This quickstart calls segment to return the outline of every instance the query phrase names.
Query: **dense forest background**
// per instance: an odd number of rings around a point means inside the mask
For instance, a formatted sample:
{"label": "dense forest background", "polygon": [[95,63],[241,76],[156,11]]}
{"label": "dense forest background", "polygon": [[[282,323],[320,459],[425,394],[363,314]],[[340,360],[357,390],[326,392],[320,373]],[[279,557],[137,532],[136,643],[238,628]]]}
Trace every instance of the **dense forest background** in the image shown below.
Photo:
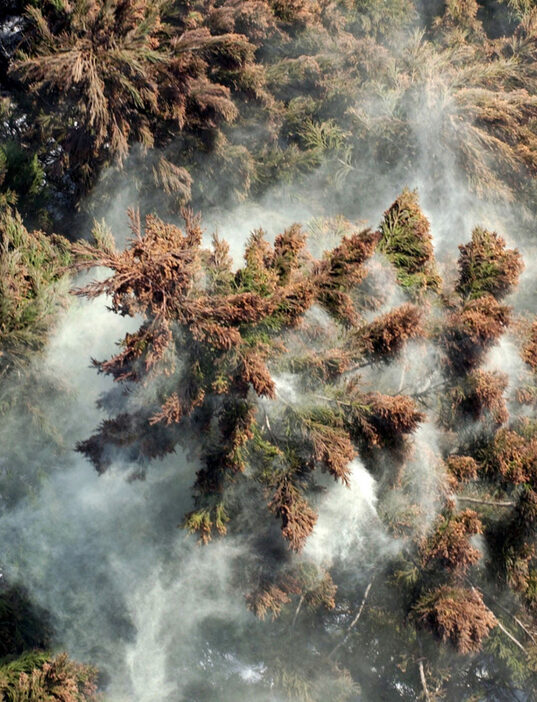
{"label": "dense forest background", "polygon": [[8,702],[254,702],[529,701],[537,696],[537,4],[529,0],[6,0],[0,7],[0,697]]}

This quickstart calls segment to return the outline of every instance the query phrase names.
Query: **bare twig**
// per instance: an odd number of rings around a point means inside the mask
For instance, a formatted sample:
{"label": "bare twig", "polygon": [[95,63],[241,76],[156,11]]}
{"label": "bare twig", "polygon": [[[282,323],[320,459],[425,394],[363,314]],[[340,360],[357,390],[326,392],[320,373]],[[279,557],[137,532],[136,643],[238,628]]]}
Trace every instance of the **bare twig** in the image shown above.
{"label": "bare twig", "polygon": [[404,385],[406,374],[406,362],[403,362],[399,385],[398,388],[397,392],[401,394]]}
{"label": "bare twig", "polygon": [[526,653],[526,650],[524,646],[505,628],[499,620],[497,620],[497,624],[498,626],[501,630],[519,649],[525,653]]}
{"label": "bare twig", "polygon": [[[508,612],[513,619],[532,641],[535,644],[537,644],[537,641],[535,637],[519,619],[514,615]],[[500,605],[504,611],[508,611],[507,610]]]}
{"label": "bare twig", "polygon": [[322,395],[315,394],[314,396],[315,398],[329,402],[333,402],[343,406],[350,407],[352,407],[352,403],[351,403],[336,399],[337,398],[332,398]]}
{"label": "bare twig", "polygon": [[277,442],[277,438],[274,433],[271,426],[266,408],[263,408],[264,414],[265,425],[273,441]]}
{"label": "bare twig", "polygon": [[459,501],[468,502],[476,504],[488,505],[498,507],[510,507],[515,506],[516,503],[513,501],[499,501],[487,500],[479,498],[468,497],[456,495],[456,499]]}
{"label": "bare twig", "polygon": [[302,594],[300,598],[292,621],[291,628],[294,628],[296,621],[302,606],[305,598],[305,594]]}
{"label": "bare twig", "polygon": [[432,699],[428,689],[427,684],[425,672],[423,663],[423,659],[420,659],[418,663],[419,671],[420,675],[420,679],[426,702],[432,702]]}
{"label": "bare twig", "polygon": [[329,658],[333,657],[337,650],[346,643],[350,635],[351,631],[357,624],[361,616],[365,606],[373,581],[370,581],[367,586],[361,603],[356,615],[352,621],[347,628],[346,633],[343,639],[333,648],[328,657]]}

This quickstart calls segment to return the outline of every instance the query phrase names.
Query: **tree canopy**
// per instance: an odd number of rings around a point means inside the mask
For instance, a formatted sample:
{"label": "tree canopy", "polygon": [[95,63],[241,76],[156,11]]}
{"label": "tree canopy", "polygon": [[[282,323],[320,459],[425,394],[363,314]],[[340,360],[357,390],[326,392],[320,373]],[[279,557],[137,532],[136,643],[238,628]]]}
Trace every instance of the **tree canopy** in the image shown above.
{"label": "tree canopy", "polygon": [[534,267],[537,158],[537,8],[531,0],[11,0],[0,6],[0,512],[0,697],[14,702],[152,699],[215,702],[502,701],[537,698],[537,328]]}

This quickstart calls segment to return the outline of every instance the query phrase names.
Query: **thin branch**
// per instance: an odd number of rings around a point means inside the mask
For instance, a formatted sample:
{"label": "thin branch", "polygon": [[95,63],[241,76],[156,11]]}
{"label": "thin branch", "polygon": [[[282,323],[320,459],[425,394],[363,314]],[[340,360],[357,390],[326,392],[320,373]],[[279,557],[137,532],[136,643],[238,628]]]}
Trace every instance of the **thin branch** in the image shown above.
{"label": "thin branch", "polygon": [[349,163],[340,158],[337,158],[336,161],[343,165],[346,168],[350,170],[356,170],[356,168]]}
{"label": "thin branch", "polygon": [[[509,612],[510,615],[513,619],[532,641],[535,644],[537,644],[537,641],[535,637],[516,616],[510,613]],[[502,607],[503,611],[507,611],[506,609]]]}
{"label": "thin branch", "polygon": [[344,637],[332,650],[327,657],[331,659],[338,649],[346,643],[350,636],[351,630],[355,627],[359,620],[361,616],[365,606],[373,581],[373,580],[368,583],[362,601],[355,617],[347,628],[346,633]]}
{"label": "thin branch", "polygon": [[429,404],[421,397],[417,397],[419,398],[415,398],[418,404],[425,408],[426,410],[430,410],[432,409],[430,404]]}
{"label": "thin branch", "polygon": [[296,621],[302,606],[305,598],[305,594],[302,594],[300,598],[292,621],[291,628],[295,628]]}
{"label": "thin branch", "polygon": [[448,381],[442,381],[434,385],[429,386],[424,390],[419,392],[411,393],[410,392],[408,396],[414,399],[419,399],[426,396],[433,391],[446,385]]}
{"label": "thin branch", "polygon": [[432,699],[428,689],[427,684],[425,672],[423,663],[423,659],[420,659],[418,664],[420,676],[420,679],[426,702],[432,702]]}
{"label": "thin branch", "polygon": [[325,401],[337,403],[337,404],[348,407],[353,407],[352,403],[346,402],[335,398],[331,398],[326,396],[315,394],[314,397]]}
{"label": "thin branch", "polygon": [[497,620],[497,624],[500,629],[522,652],[526,653],[526,650],[524,646],[507,630],[499,620]]}
{"label": "thin branch", "polygon": [[489,500],[478,498],[468,497],[456,495],[456,499],[459,501],[485,505],[499,507],[513,507],[516,503],[513,501],[497,501]]}
{"label": "thin branch", "polygon": [[271,437],[274,442],[277,442],[277,438],[274,433],[273,431],[270,423],[268,414],[265,407],[263,407],[265,425]]}
{"label": "thin branch", "polygon": [[404,361],[402,365],[400,380],[397,392],[400,394],[402,392],[406,376],[406,362]]}

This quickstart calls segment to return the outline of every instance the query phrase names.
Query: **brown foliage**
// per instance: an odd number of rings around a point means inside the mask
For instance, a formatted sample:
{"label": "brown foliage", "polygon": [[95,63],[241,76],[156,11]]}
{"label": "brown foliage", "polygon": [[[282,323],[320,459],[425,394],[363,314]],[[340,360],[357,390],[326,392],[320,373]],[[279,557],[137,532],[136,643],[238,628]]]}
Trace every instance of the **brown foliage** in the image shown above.
{"label": "brown foliage", "polygon": [[354,306],[351,296],[347,293],[339,290],[326,290],[320,294],[319,299],[321,303],[330,313],[334,317],[347,327],[351,327],[357,324],[359,318]]}
{"label": "brown foliage", "polygon": [[163,404],[161,410],[152,417],[149,421],[150,424],[155,424],[159,422],[163,422],[167,425],[174,423],[178,423],[181,419],[183,415],[183,412],[179,398],[176,392],[168,397]]}
{"label": "brown foliage", "polygon": [[522,349],[522,359],[535,371],[537,371],[537,320],[532,324],[528,338]]}
{"label": "brown foliage", "polygon": [[117,381],[123,381],[128,380],[137,382],[143,378],[163,356],[171,341],[172,337],[168,322],[164,319],[158,318],[150,322],[144,323],[136,333],[127,333],[122,343],[123,349],[119,354],[104,362],[94,362],[99,371],[110,375]]}
{"label": "brown foliage", "polygon": [[215,532],[221,536],[225,535],[227,531],[226,523],[230,520],[222,503],[211,506],[194,510],[185,515],[183,526],[189,532],[197,535],[202,544],[206,544],[210,542]]}
{"label": "brown foliage", "polygon": [[322,288],[341,288],[348,289],[358,284],[364,279],[366,272],[363,265],[373,254],[379,239],[378,234],[370,230],[366,230],[348,236],[344,236],[339,246],[326,254],[319,271],[321,279],[320,284]]}
{"label": "brown foliage", "polygon": [[[219,53],[240,58],[239,65],[251,63],[253,49],[245,38],[234,33],[212,36],[208,28],[196,27],[175,33],[164,21],[164,4],[150,0],[112,0],[108,2],[75,0],[61,5],[61,10],[56,12],[31,6],[26,11],[32,29],[26,33],[25,49],[11,67],[12,75],[39,97],[41,105],[50,105],[55,114],[55,134],[77,180],[91,183],[100,164],[114,160],[123,161],[131,144],[136,142],[148,147],[163,141],[171,126],[177,130],[187,126],[208,128],[222,121],[232,121],[239,114],[227,87],[216,82],[204,57],[212,51],[216,61]],[[167,170],[173,169],[172,178],[165,176],[163,184],[176,190],[175,179],[180,189],[189,184],[189,173],[167,162]]]}
{"label": "brown foliage", "polygon": [[211,29],[218,34],[238,32],[247,36],[257,47],[269,39],[273,39],[278,36],[277,23],[269,5],[265,0],[229,0],[223,5],[210,8],[208,22]]}
{"label": "brown foliage", "polygon": [[369,324],[362,327],[357,331],[355,338],[366,354],[379,357],[388,360],[398,353],[408,340],[421,336],[423,332],[421,325],[422,311],[413,304],[406,304],[379,317]]}
{"label": "brown foliage", "polygon": [[306,242],[306,236],[302,231],[300,225],[296,224],[275,238],[274,247],[274,267],[278,272],[280,279],[283,283],[287,283],[291,277],[291,273],[297,269],[300,254],[304,249]]}
{"label": "brown foliage", "polygon": [[288,542],[291,549],[298,552],[302,549],[317,520],[317,515],[301,494],[288,475],[282,475],[278,479],[275,491],[268,506],[272,513],[281,519],[281,528],[283,536]]}
{"label": "brown foliage", "polygon": [[328,571],[324,571],[321,578],[316,580],[314,584],[305,590],[305,602],[309,609],[314,611],[322,607],[330,610],[335,608],[335,596],[337,591],[337,587]]}
{"label": "brown foliage", "polygon": [[351,363],[350,353],[338,348],[334,348],[327,351],[312,351],[303,356],[292,358],[290,364],[291,370],[296,373],[303,373],[306,382],[316,388],[319,383],[325,383],[333,381],[348,369]]}
{"label": "brown foliage", "polygon": [[337,481],[339,480],[346,485],[350,485],[349,478],[350,474],[348,465],[352,459],[356,457],[356,452],[346,431],[339,427],[327,426],[319,422],[308,422],[309,438],[312,444],[314,460],[324,465]]}
{"label": "brown foliage", "polygon": [[273,620],[279,616],[284,605],[290,603],[292,595],[301,595],[305,604],[310,611],[315,611],[322,607],[329,610],[335,607],[335,596],[337,588],[328,572],[308,565],[308,567],[293,567],[277,575],[275,579],[265,579],[252,591],[246,596],[247,606],[259,619],[264,620],[269,612]]}
{"label": "brown foliage", "polygon": [[423,566],[427,566],[436,560],[441,566],[462,575],[480,559],[481,553],[472,546],[469,540],[470,536],[483,533],[483,526],[476,513],[470,509],[455,514],[451,511],[439,516],[434,526],[434,531],[421,546],[421,557]]}
{"label": "brown foliage", "polygon": [[450,365],[455,373],[467,372],[478,365],[481,361],[486,350],[503,334],[510,321],[510,308],[499,303],[492,295],[487,294],[468,302],[459,310],[451,314],[441,336],[441,342],[445,347]]}
{"label": "brown foliage", "polygon": [[378,240],[378,234],[370,230],[366,230],[348,237],[344,236],[340,245],[325,255],[324,260],[318,265],[314,274],[319,291],[318,300],[335,318],[340,320],[345,325],[352,326],[356,323],[358,318],[351,298],[347,292],[362,281],[366,275],[366,270],[363,264],[374,253]]}
{"label": "brown foliage", "polygon": [[276,314],[283,325],[291,329],[300,326],[302,323],[304,314],[309,310],[314,303],[318,294],[314,281],[307,279],[303,279],[285,286],[285,294],[279,299]]}
{"label": "brown foliage", "polygon": [[537,438],[529,438],[509,429],[501,428],[496,433],[493,441],[486,453],[484,464],[487,472],[501,478],[505,483],[517,484],[526,483],[534,480],[537,476]]}
{"label": "brown foliage", "polygon": [[442,586],[423,595],[413,609],[418,624],[428,629],[438,638],[445,642],[450,642],[461,655],[479,651],[483,641],[497,622],[495,616],[485,605],[480,594],[475,588],[467,589],[459,587]]}
{"label": "brown foliage", "polygon": [[443,419],[450,425],[457,421],[470,418],[475,421],[482,419],[485,415],[489,416],[495,424],[503,424],[508,420],[509,415],[503,394],[508,384],[508,375],[496,371],[490,372],[478,369],[468,374],[461,384],[449,391],[446,395]]}
{"label": "brown foliage", "polygon": [[508,375],[496,371],[490,372],[478,369],[471,372],[464,378],[462,382],[447,392],[443,400],[443,407],[440,416],[447,426],[453,426],[456,422],[470,419],[474,421],[482,420],[486,415],[496,424],[503,424],[508,420],[509,415],[503,394],[508,384]]}
{"label": "brown foliage", "polygon": [[537,386],[531,384],[527,385],[523,385],[520,387],[516,388],[515,396],[518,403],[522,405],[528,405],[530,406],[535,404],[537,400]]}
{"label": "brown foliage", "polygon": [[413,433],[426,416],[418,410],[412,398],[404,395],[391,396],[378,393],[371,393],[363,396],[359,404],[355,402],[347,420],[352,436],[358,441],[363,441],[369,447],[385,447],[396,446],[406,434]]}
{"label": "brown foliage", "polygon": [[448,473],[448,478],[450,485],[454,490],[461,484],[476,479],[478,472],[478,465],[474,458],[467,456],[452,455],[446,459],[446,465]]}
{"label": "brown foliage", "polygon": [[112,309],[122,315],[150,315],[155,318],[163,319],[172,315],[192,288],[200,269],[200,248],[202,233],[199,223],[189,212],[185,211],[185,232],[175,225],[167,224],[155,216],[148,214],[143,232],[138,212],[130,211],[129,214],[133,236],[129,247],[120,252],[109,250],[104,251],[85,242],[79,242],[72,248],[79,258],[73,267],[80,269],[102,266],[112,269],[114,275],[103,281],[94,282],[76,291],[77,294],[92,298],[105,293],[112,297]]}
{"label": "brown foliage", "polygon": [[296,581],[287,578],[277,583],[264,583],[247,595],[246,600],[248,608],[260,619],[264,620],[269,612],[273,620],[279,616],[283,606],[291,601],[290,594],[299,594],[300,588]]}
{"label": "brown foliage", "polygon": [[275,384],[267,367],[264,359],[260,353],[249,353],[242,356],[241,380],[247,384],[251,385],[258,396],[264,396],[275,399]]}
{"label": "brown foliage", "polygon": [[[210,345],[214,350],[227,351],[240,344],[241,338],[239,331],[231,327],[225,326],[209,319],[200,319],[192,322],[190,329],[193,339],[201,345],[204,344]],[[209,308],[205,308],[206,312],[210,313]]]}

